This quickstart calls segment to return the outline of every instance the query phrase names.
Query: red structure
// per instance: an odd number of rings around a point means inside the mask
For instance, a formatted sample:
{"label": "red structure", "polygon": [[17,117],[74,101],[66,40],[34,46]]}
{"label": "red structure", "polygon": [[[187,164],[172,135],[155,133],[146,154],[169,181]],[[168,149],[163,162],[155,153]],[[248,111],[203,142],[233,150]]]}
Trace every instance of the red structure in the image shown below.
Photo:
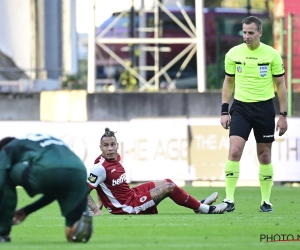
{"label": "red structure", "polygon": [[[300,63],[299,65],[300,57],[300,0],[274,0],[274,45],[276,49],[278,49],[283,56],[286,71],[288,71],[288,57],[292,56],[292,79],[300,79]],[[292,13],[292,26],[291,24],[292,32],[292,44],[288,39],[288,28],[289,30],[288,21],[288,16]],[[280,33],[283,32],[280,26],[280,19],[283,18],[284,22],[284,46],[281,45],[280,38]],[[293,91],[300,91],[300,84],[293,84]],[[288,54],[288,50],[291,43],[292,45],[292,55]]]}

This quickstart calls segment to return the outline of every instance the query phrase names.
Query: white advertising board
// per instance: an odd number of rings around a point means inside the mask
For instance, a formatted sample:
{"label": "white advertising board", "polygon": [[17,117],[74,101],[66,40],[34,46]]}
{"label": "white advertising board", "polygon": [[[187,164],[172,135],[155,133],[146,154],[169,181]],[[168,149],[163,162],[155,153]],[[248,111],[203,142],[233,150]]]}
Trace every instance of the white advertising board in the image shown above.
{"label": "white advertising board", "polygon": [[159,180],[167,178],[178,180],[193,180],[197,177],[191,173],[188,164],[187,135],[187,122],[186,118],[152,119],[134,119],[130,121],[130,138],[125,143],[123,160],[131,180],[136,181]]}
{"label": "white advertising board", "polygon": [[0,138],[8,136],[19,137],[31,133],[45,133],[61,139],[81,158],[87,168],[91,166],[96,158],[100,155],[99,143],[101,136],[104,134],[106,126],[113,131],[117,131],[116,135],[120,144],[120,153],[123,151],[122,146],[124,142],[124,135],[128,132],[127,123],[119,122],[37,122],[31,122],[23,121],[21,122],[0,122]]}
{"label": "white advertising board", "polygon": [[[207,180],[224,180],[224,168],[228,153],[229,146],[228,131],[221,127],[219,118],[202,118],[196,119],[190,118],[188,123],[191,128],[199,128],[194,135],[193,135],[197,142],[190,151],[196,150],[200,160],[194,163],[199,165],[195,169],[201,168],[198,172],[196,170],[198,179]],[[299,130],[300,126],[300,118],[288,118],[288,130],[282,137],[278,136],[278,131],[275,135],[275,140],[272,146],[272,161],[274,168],[274,181],[300,181],[300,134]],[[251,133],[249,139],[246,143],[240,163],[240,173],[239,180],[258,180],[258,173],[259,163],[257,159],[256,146],[256,142],[253,133]],[[211,169],[215,168],[214,174],[209,178],[200,175],[206,167]]]}
{"label": "white advertising board", "polygon": [[[128,181],[140,181],[157,180],[168,178],[175,180],[187,180],[224,181],[224,166],[227,159],[229,145],[228,132],[222,128],[219,122],[219,118],[168,118],[152,119],[134,119],[129,122],[14,122],[6,121],[0,122],[0,138],[8,136],[23,136],[29,133],[46,133],[62,139],[83,161],[88,169],[92,165],[95,159],[100,153],[99,144],[100,138],[103,134],[106,127],[116,132],[119,144],[119,152],[122,158],[122,162],[127,172]],[[300,181],[300,118],[288,118],[288,132],[280,138],[276,132],[272,150],[272,160],[274,168],[274,181]],[[259,165],[256,153],[256,143],[252,133],[246,144],[241,161],[240,176],[239,180],[252,181],[258,181],[258,169]]]}

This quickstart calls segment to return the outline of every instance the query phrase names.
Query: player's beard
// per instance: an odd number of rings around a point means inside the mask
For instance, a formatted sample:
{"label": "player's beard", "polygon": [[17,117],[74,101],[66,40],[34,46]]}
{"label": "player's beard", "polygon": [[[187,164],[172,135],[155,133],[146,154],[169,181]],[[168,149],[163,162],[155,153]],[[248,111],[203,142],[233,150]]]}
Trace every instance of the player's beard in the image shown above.
{"label": "player's beard", "polygon": [[116,153],[108,153],[106,157],[105,158],[110,161],[115,161],[116,159]]}

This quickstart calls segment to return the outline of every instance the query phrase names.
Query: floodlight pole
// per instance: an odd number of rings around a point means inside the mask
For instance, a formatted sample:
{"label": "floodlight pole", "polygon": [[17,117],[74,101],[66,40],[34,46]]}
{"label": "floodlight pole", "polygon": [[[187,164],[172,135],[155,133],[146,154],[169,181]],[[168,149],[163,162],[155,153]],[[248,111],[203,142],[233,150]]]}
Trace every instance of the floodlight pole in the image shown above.
{"label": "floodlight pole", "polygon": [[95,28],[95,9],[96,5],[95,4],[95,0],[89,0],[91,1],[87,1],[90,5],[89,11],[90,13],[90,20],[91,22],[89,26],[90,28],[88,36],[88,76],[87,89],[88,93],[94,93],[95,91],[95,79],[96,75],[95,50],[96,43],[95,42],[96,35]]}
{"label": "floodlight pole", "polygon": [[250,16],[251,14],[251,1],[249,0],[247,0],[247,16]]}
{"label": "floodlight pole", "polygon": [[195,1],[195,5],[196,31],[197,37],[197,73],[198,91],[203,93],[206,89],[206,76],[205,57],[205,44],[204,29],[205,31],[204,24],[204,15],[203,11],[204,7],[204,0],[198,0]]}

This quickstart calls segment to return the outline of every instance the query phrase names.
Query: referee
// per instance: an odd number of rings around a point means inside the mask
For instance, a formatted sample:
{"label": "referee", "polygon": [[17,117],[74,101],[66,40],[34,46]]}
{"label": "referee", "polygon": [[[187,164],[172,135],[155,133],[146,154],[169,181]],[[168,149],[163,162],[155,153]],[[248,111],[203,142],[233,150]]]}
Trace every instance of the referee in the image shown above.
{"label": "referee", "polygon": [[[271,191],[273,182],[273,166],[271,162],[271,150],[274,139],[275,127],[275,112],[273,102],[275,95],[275,84],[280,107],[280,111],[279,118],[276,125],[276,131],[279,131],[279,136],[281,136],[287,131],[286,92],[283,63],[280,54],[272,47],[260,42],[260,38],[262,35],[262,21],[258,18],[254,16],[249,16],[242,21],[243,37],[244,43],[231,48],[226,55],[225,60],[225,78],[223,83],[222,94],[221,124],[224,129],[229,129],[230,144],[228,158],[225,167],[226,193],[226,198],[222,201],[228,204],[226,211],[231,212],[235,210],[234,198],[234,194],[240,170],[240,161],[244,148],[246,142],[252,129],[256,140],[257,150],[257,155],[259,163],[259,177],[261,193],[261,197],[260,212],[273,212],[272,205],[270,202]],[[229,110],[229,103],[234,91],[234,100]]]}

